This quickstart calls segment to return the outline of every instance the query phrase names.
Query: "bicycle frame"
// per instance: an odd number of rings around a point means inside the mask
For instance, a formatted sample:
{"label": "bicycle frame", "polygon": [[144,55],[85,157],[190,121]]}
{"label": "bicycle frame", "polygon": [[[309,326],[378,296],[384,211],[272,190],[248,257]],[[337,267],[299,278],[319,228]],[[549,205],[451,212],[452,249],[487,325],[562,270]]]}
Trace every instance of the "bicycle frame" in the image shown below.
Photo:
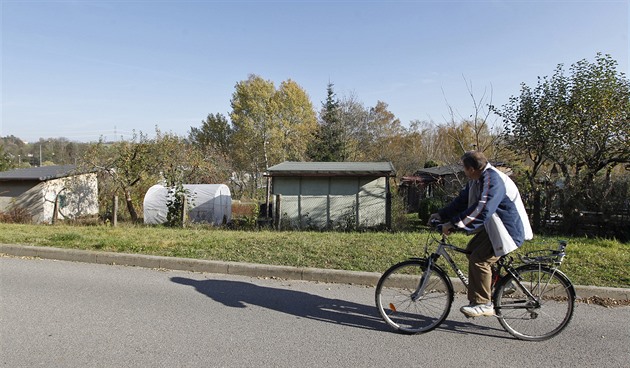
{"label": "bicycle frame", "polygon": [[468,278],[457,265],[448,252],[450,250],[465,254],[469,254],[469,252],[464,249],[455,246],[446,242],[444,235],[440,241],[432,239],[438,243],[438,247],[436,251],[426,258],[427,265],[425,274],[422,278],[416,290],[411,297],[413,301],[417,300],[419,296],[424,294],[426,284],[430,278],[432,267],[440,257],[444,258],[456,274],[465,287],[469,288],[469,282]]}
{"label": "bicycle frame", "polygon": [[[521,282],[522,278],[516,270],[511,264],[512,262],[512,258],[510,258],[510,261],[506,263],[504,257],[501,257],[496,263],[499,274],[501,269],[504,269],[507,273],[513,277],[519,289],[529,298],[534,301],[534,305],[529,307],[533,307],[537,308],[540,307],[540,300],[533,295],[529,289],[523,286]],[[554,271],[556,270],[554,267]]]}
{"label": "bicycle frame", "polygon": [[[426,259],[427,264],[425,276],[421,280],[418,287],[412,295],[413,301],[417,300],[420,295],[423,295],[427,282],[432,271],[432,267],[440,257],[444,258],[467,290],[469,286],[469,282],[468,278],[461,270],[448,252],[449,250],[464,254],[470,254],[470,252],[462,248],[460,248],[447,242],[444,234],[440,240],[433,238],[438,244],[437,250]],[[514,277],[516,284],[527,297],[535,301],[534,307],[539,307],[540,301],[530,291],[521,284],[521,278],[512,265],[512,260],[505,262],[505,258],[501,257],[496,263],[499,273],[502,268],[509,274]]]}

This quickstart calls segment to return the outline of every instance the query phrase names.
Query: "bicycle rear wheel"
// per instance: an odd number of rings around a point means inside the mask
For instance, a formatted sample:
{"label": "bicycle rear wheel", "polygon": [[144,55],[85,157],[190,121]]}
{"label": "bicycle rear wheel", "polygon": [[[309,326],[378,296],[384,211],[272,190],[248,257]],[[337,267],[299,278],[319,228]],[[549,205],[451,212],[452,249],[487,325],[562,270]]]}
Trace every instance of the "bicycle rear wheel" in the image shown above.
{"label": "bicycle rear wheel", "polygon": [[[380,314],[389,326],[402,333],[412,334],[426,332],[433,330],[444,321],[450,310],[454,294],[452,285],[444,272],[440,268],[432,267],[427,276],[426,272],[425,260],[409,260],[390,267],[381,277],[377,285],[375,295],[376,305]],[[417,289],[426,276],[429,277],[422,295],[415,296]]]}
{"label": "bicycle rear wheel", "polygon": [[[543,265],[534,264],[518,267],[516,271],[521,279],[519,284],[511,275],[507,275],[498,281],[494,296],[495,309],[500,323],[510,334],[519,339],[533,341],[540,341],[548,339],[558,334],[565,328],[572,318],[575,302],[575,290],[568,278],[560,271]],[[534,300],[526,294],[522,287],[528,290],[534,296]]]}

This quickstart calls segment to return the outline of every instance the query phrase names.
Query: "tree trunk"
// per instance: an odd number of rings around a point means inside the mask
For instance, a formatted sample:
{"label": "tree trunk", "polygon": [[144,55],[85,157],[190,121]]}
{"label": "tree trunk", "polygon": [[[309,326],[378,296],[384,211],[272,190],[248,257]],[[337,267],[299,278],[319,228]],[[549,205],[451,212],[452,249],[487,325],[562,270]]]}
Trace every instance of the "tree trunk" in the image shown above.
{"label": "tree trunk", "polygon": [[138,221],[138,216],[132,201],[131,194],[128,190],[125,190],[125,197],[127,208],[133,223],[137,223]]}
{"label": "tree trunk", "polygon": [[541,193],[539,189],[535,189],[534,192],[532,215],[533,216],[532,220],[533,224],[532,229],[534,232],[538,232],[540,230],[541,224]]}

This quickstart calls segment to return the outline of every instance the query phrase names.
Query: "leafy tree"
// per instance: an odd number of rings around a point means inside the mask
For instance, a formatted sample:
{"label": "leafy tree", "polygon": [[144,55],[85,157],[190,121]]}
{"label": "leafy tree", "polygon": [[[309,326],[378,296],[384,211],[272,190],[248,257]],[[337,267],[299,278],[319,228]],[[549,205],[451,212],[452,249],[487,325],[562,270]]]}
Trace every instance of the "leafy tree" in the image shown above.
{"label": "leafy tree", "polygon": [[0,145],[0,171],[5,171],[11,168],[12,167],[11,162],[11,158],[7,152],[5,152],[4,147],[3,145]]}
{"label": "leafy tree", "polygon": [[273,118],[275,106],[273,100],[275,89],[273,82],[265,80],[255,75],[250,75],[248,79],[237,83],[231,101],[232,111],[230,115],[234,129],[232,139],[234,150],[234,163],[237,171],[248,173],[253,176],[252,187],[252,193],[257,188],[261,175],[269,166],[270,144],[272,144],[272,137],[275,123]]}
{"label": "leafy tree", "polygon": [[233,127],[233,132],[231,142],[235,170],[242,178],[251,177],[251,191],[253,195],[259,185],[263,173],[272,165],[287,159],[299,160],[306,157],[307,142],[310,141],[316,127],[314,111],[307,94],[298,84],[290,80],[283,82],[277,90],[272,82],[251,74],[247,80],[237,83],[231,100],[232,110],[230,115]]}
{"label": "leafy tree", "polygon": [[200,149],[183,138],[171,133],[165,133],[156,128],[156,136],[152,143],[154,170],[160,173],[164,184],[169,190],[169,195],[166,202],[168,207],[167,224],[171,226],[182,226],[183,210],[184,198],[190,206],[195,203],[195,199],[184,189],[184,184],[222,183],[227,181],[227,175],[213,160]]}
{"label": "leafy tree", "polygon": [[278,161],[304,161],[307,157],[308,144],[313,140],[317,126],[316,116],[311,102],[308,96],[302,88],[292,80],[282,82],[274,98],[277,108],[277,115],[279,131],[275,139],[279,140],[281,146],[280,149],[281,156]]}
{"label": "leafy tree", "polygon": [[[121,141],[110,144],[101,140],[89,148],[82,162],[84,168],[97,171],[102,175],[99,181],[104,187],[99,188],[99,193],[106,194],[104,201],[108,201],[115,193],[122,192],[131,220],[137,222],[139,218],[136,207],[136,203],[141,201],[148,187],[158,181],[159,177],[156,168],[155,151],[153,146],[145,134],[134,132],[133,140],[127,141]],[[108,185],[110,181],[112,185]]]}
{"label": "leafy tree", "polygon": [[536,87],[532,88],[524,84],[521,85],[521,94],[517,97],[512,96],[507,104],[501,111],[494,109],[506,121],[505,139],[511,149],[531,163],[529,169],[525,171],[533,209],[533,224],[535,231],[541,226],[542,216],[542,192],[548,188],[538,179],[542,170],[548,167],[547,163],[555,157],[560,161],[567,161],[560,158],[567,153],[563,147],[564,135],[563,131],[567,129],[565,122],[565,116],[567,116],[567,82],[560,65],[551,78],[539,78]]}
{"label": "leafy tree", "polygon": [[44,161],[49,161],[57,165],[72,164],[75,162],[78,157],[74,155],[78,152],[78,144],[71,142],[66,138],[62,137],[53,139],[39,140],[42,145],[42,153]]}
{"label": "leafy tree", "polygon": [[568,151],[568,160],[560,164],[567,185],[564,197],[564,216],[569,220],[566,225],[571,228],[580,223],[580,211],[586,209],[603,213],[605,219],[623,204],[624,194],[611,199],[610,195],[614,193],[611,175],[617,165],[630,163],[630,145],[627,140],[630,135],[630,85],[624,74],[616,70],[617,63],[611,56],[598,54],[592,64],[584,59],[571,66],[568,105],[569,114],[566,120],[566,140]]}
{"label": "leafy tree", "polygon": [[225,156],[229,156],[231,152],[231,140],[233,132],[232,126],[225,116],[219,113],[215,114],[209,114],[206,119],[202,121],[202,124],[200,128],[191,127],[188,138],[191,143],[202,151],[205,152],[218,153]]}
{"label": "leafy tree", "polygon": [[[200,128],[192,127],[189,133],[188,140],[196,150],[201,153],[208,166],[205,170],[198,173],[200,175],[206,174],[206,178],[200,177],[194,180],[207,183],[229,183],[233,170],[233,148],[232,137],[234,132],[231,124],[224,115],[219,113],[210,115],[203,121]],[[231,185],[233,194],[239,192],[234,189],[234,185]]]}
{"label": "leafy tree", "polygon": [[388,110],[388,105],[381,101],[377,101],[377,105],[369,110],[367,126],[368,130],[369,141],[365,142],[365,149],[369,160],[376,161],[393,161],[402,154],[400,142],[400,138],[406,133],[400,122],[393,113]]}
{"label": "leafy tree", "polygon": [[153,153],[152,164],[155,171],[160,174],[166,187],[172,188],[184,183],[193,184],[200,182],[200,173],[206,169],[206,162],[200,150],[187,142],[182,138],[172,133],[165,133],[156,128],[156,136],[154,140],[149,142],[151,146],[150,149]]}
{"label": "leafy tree", "polygon": [[617,62],[609,55],[605,56],[598,54],[593,64],[584,59],[571,66],[572,75],[570,80],[568,105],[570,114],[567,118],[568,141],[573,163],[587,188],[597,173],[623,163],[630,163],[630,145],[628,141],[630,134],[630,84],[623,73],[616,71]]}
{"label": "leafy tree", "polygon": [[20,139],[12,135],[0,138],[0,161],[3,161],[5,163],[4,170],[16,167],[28,167],[28,163],[26,159],[27,156],[24,150],[26,143]]}
{"label": "leafy tree", "polygon": [[411,175],[421,168],[426,166],[423,164],[431,157],[436,157],[433,151],[434,145],[439,145],[439,141],[434,140],[436,128],[425,122],[411,121],[408,129],[398,137],[392,140],[393,145],[398,147],[399,152],[397,156],[392,159],[398,175],[403,176]]}
{"label": "leafy tree", "polygon": [[563,66],[559,65],[551,78],[540,78],[535,89],[522,84],[520,96],[511,98],[509,103],[501,109],[494,109],[506,122],[506,140],[517,153],[526,155],[532,161],[532,168],[528,174],[530,184],[534,192],[535,224],[540,220],[541,175],[550,176],[553,168],[558,167],[564,179],[560,208],[569,227],[573,227],[582,208],[604,211],[612,205],[605,200],[605,195],[611,191],[595,184],[598,176],[604,170],[610,188],[610,174],[617,165],[630,162],[630,146],[627,142],[630,134],[630,87],[625,75],[616,70],[617,63],[608,55],[604,56],[598,53],[593,64],[584,59],[572,65],[570,75],[565,75]]}

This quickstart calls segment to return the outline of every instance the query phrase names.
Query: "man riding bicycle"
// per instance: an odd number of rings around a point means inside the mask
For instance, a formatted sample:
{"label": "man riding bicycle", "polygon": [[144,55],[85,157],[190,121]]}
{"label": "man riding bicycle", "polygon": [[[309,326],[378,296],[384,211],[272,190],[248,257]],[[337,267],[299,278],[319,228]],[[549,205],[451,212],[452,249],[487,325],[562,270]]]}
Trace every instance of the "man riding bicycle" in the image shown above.
{"label": "man riding bicycle", "polygon": [[506,175],[491,165],[483,153],[478,151],[469,151],[464,154],[461,159],[466,177],[470,179],[466,186],[450,204],[430,216],[429,222],[437,219],[442,223],[442,233],[449,234],[451,229],[458,228],[474,235],[467,245],[469,265],[469,279],[468,296],[469,304],[460,309],[467,317],[488,316],[494,315],[494,307],[491,300],[491,280],[492,276],[491,265],[497,261],[500,256],[507,254],[521,246],[524,241],[533,238],[533,233],[519,192],[514,182]]}

